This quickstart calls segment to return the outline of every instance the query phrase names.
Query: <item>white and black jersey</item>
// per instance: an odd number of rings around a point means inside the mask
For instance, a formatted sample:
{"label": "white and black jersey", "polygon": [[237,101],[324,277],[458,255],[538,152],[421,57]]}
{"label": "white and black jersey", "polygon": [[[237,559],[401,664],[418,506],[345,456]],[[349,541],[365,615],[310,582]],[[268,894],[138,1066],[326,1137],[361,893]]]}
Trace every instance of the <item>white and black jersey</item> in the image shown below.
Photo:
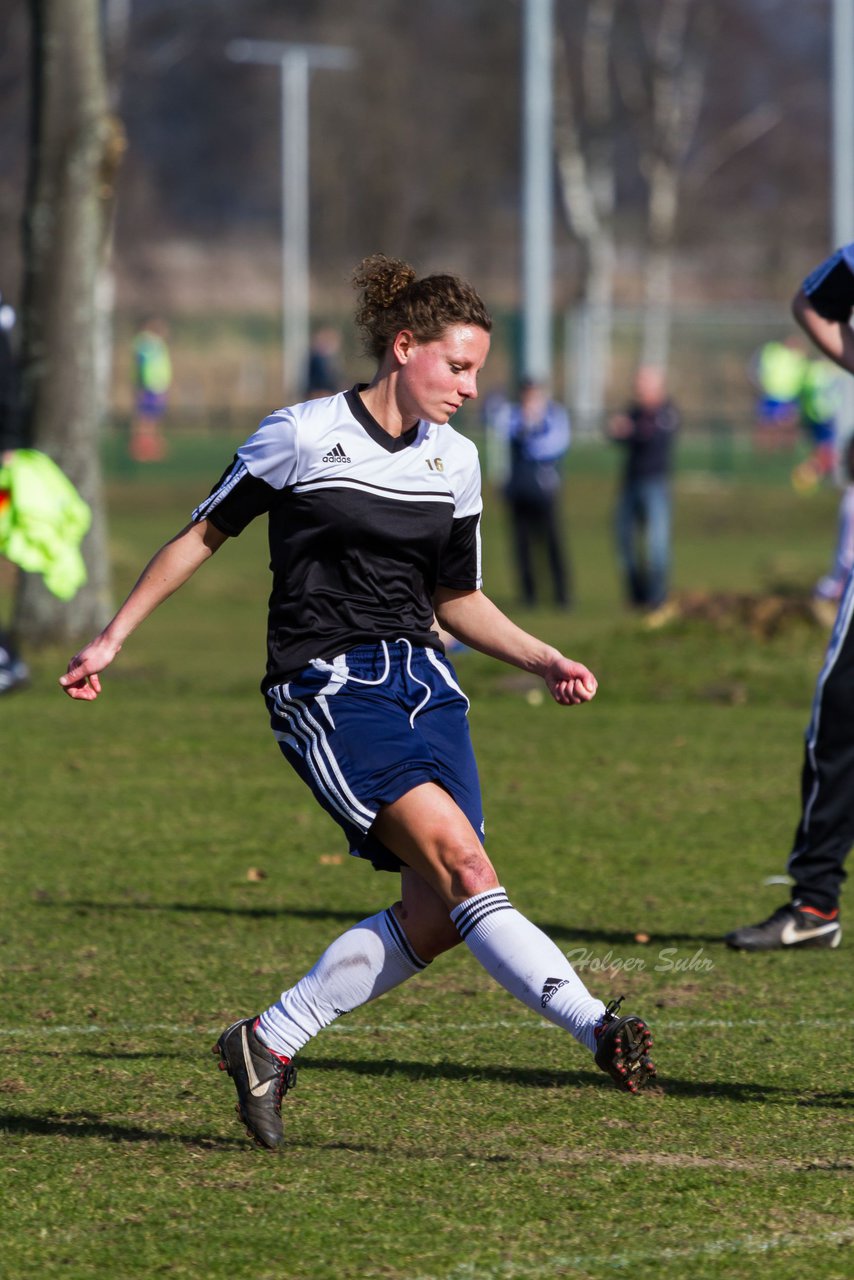
{"label": "white and black jersey", "polygon": [[399,637],[443,651],[441,642],[433,629],[433,595],[437,586],[470,591],[481,586],[480,539],[480,473],[476,446],[449,426],[421,421],[396,439],[381,428],[354,390],[283,409],[269,416],[238,451],[233,462],[207,498],[193,513],[193,520],[208,519],[221,532],[236,537],[257,515],[267,512],[273,585],[269,603],[266,689],[298,673],[314,658],[328,659],[358,644]]}

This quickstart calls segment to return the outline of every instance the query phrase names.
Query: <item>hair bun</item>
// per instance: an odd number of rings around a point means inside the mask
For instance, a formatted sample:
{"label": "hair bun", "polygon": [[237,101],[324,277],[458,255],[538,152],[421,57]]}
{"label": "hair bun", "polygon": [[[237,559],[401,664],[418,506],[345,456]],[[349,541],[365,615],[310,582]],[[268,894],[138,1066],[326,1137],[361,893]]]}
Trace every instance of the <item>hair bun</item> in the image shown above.
{"label": "hair bun", "polygon": [[476,325],[490,333],[492,321],[482,301],[469,284],[455,276],[439,274],[418,278],[415,269],[405,261],[376,253],[363,259],[354,272],[352,281],[359,294],[355,320],[364,337],[365,351],[378,360],[383,359],[398,333],[408,329],[419,342],[435,341],[453,325]]}
{"label": "hair bun", "polygon": [[371,310],[388,309],[397,299],[416,279],[416,270],[403,260],[391,258],[381,253],[376,253],[363,259],[353,274],[353,286],[362,291],[362,304]]}

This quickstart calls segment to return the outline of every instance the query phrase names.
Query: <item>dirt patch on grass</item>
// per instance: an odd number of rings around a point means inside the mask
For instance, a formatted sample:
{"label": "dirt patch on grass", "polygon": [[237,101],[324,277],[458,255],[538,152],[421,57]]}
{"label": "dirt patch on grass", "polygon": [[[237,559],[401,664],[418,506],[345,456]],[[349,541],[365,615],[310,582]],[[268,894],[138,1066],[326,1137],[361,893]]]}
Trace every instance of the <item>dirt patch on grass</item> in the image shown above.
{"label": "dirt patch on grass", "polygon": [[746,631],[757,639],[764,640],[794,628],[806,626],[813,629],[827,629],[833,622],[825,602],[817,601],[806,593],[761,595],[745,593],[688,591],[676,594],[662,606],[645,618],[646,629],[656,630],[679,621],[704,622],[720,632]]}

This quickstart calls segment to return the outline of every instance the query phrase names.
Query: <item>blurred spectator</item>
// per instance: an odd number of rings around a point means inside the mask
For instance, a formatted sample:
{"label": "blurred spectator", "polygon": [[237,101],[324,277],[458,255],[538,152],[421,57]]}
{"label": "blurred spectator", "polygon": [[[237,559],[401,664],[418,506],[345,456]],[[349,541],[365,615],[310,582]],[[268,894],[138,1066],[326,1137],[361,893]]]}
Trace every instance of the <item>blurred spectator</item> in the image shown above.
{"label": "blurred spectator", "polygon": [[484,433],[484,452],[483,459],[486,477],[498,489],[504,489],[509,473],[509,457],[508,444],[502,429],[503,420],[509,405],[508,397],[503,388],[493,388],[480,397],[480,418]]}
{"label": "blurred spectator", "polygon": [[839,404],[838,392],[839,376],[834,366],[824,359],[809,359],[805,363],[800,395],[801,424],[812,448],[810,456],[792,471],[792,484],[798,492],[810,492],[826,479],[832,477],[836,466],[837,450],[836,433]]}
{"label": "blurred spectator", "polygon": [[791,335],[782,341],[774,340],[765,343],[755,354],[750,366],[751,378],[759,394],[756,406],[754,445],[758,451],[767,452],[793,448],[796,442],[800,412],[800,399],[807,359],[797,335]]}
{"label": "blurred spectator", "polygon": [[621,490],[616,511],[616,530],[618,553],[624,577],[626,596],[632,606],[652,610],[662,605],[667,598],[670,558],[671,495],[670,490],[673,444],[679,425],[679,415],[667,392],[663,371],[653,366],[641,366],[635,374],[634,399],[624,413],[611,418],[607,429],[610,438],[626,451]]}
{"label": "blurred spectator", "polygon": [[338,330],[331,326],[325,326],[317,329],[313,335],[310,346],[306,374],[305,399],[323,398],[336,394],[343,389],[344,384],[337,362],[340,353],[341,339]]}
{"label": "blurred spectator", "polygon": [[[17,362],[12,337],[16,318],[14,309],[0,296],[0,469],[5,474],[14,457],[15,451],[22,445],[21,422],[19,404],[19,382]],[[0,625],[0,695],[25,686],[29,677],[28,668],[19,655],[9,633]],[[5,482],[0,482],[0,519],[6,515],[11,505],[11,493]]]}
{"label": "blurred spectator", "polygon": [[166,444],[162,430],[162,419],[167,407],[167,398],[172,379],[172,365],[167,343],[168,329],[166,322],[157,317],[149,317],[135,337],[133,343],[135,410],[131,430],[129,451],[133,461],[148,463],[162,460],[166,453]]}
{"label": "blurred spectator", "polygon": [[524,379],[520,385],[518,402],[505,404],[495,415],[495,431],[506,442],[508,471],[505,488],[513,526],[514,545],[521,597],[525,604],[534,605],[538,601],[534,562],[537,548],[544,547],[548,560],[555,603],[563,609],[571,605],[571,574],[564,548],[559,505],[561,482],[557,463],[570,447],[569,417],[564,407],[548,397],[545,387],[534,379]]}

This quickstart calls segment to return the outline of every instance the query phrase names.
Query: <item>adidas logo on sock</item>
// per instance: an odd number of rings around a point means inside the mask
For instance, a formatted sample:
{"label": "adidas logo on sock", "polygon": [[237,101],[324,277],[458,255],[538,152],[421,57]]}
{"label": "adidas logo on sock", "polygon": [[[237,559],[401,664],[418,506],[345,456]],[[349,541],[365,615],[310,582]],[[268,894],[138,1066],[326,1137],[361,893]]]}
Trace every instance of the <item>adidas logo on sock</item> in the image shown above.
{"label": "adidas logo on sock", "polygon": [[551,978],[546,979],[542,990],[541,1007],[545,1008],[557,992],[562,986],[567,985],[567,979]]}
{"label": "adidas logo on sock", "polygon": [[330,463],[334,462],[347,463],[351,463],[351,458],[345,454],[344,450],[340,443],[338,443],[321,459],[325,463]]}

